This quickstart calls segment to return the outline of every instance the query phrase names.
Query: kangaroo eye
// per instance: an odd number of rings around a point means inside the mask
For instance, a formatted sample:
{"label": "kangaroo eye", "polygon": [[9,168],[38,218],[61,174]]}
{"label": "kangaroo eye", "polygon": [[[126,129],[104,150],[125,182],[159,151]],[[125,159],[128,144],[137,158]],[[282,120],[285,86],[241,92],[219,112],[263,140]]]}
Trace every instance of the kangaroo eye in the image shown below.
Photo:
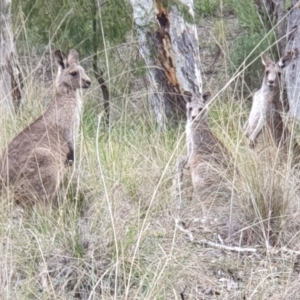
{"label": "kangaroo eye", "polygon": [[267,71],[265,73],[267,77],[269,75],[269,71]]}
{"label": "kangaroo eye", "polygon": [[278,77],[281,77],[281,72],[278,72]]}
{"label": "kangaroo eye", "polygon": [[69,73],[73,76],[76,76],[77,74],[77,72],[76,71]]}
{"label": "kangaroo eye", "polygon": [[189,111],[192,112],[193,108],[191,107],[190,106]]}

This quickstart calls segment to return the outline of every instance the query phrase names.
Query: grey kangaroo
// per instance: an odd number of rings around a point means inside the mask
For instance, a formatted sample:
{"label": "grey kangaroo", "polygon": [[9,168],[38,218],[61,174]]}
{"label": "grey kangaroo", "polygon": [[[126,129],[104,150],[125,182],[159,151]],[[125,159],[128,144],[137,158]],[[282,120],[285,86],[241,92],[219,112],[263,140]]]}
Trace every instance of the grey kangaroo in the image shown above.
{"label": "grey kangaroo", "polygon": [[72,49],[67,57],[64,53],[58,50],[55,53],[56,62],[58,66],[58,72],[55,83],[56,92],[54,98],[45,113],[27,127],[12,140],[6,147],[3,152],[0,162],[0,177],[3,186],[13,185],[15,199],[22,204],[34,203],[38,201],[46,203],[52,199],[55,195],[62,179],[67,170],[68,165],[72,164],[74,160],[74,151],[78,132],[82,106],[82,100],[80,96],[80,89],[85,89],[91,87],[91,80],[85,73],[84,69],[78,64],[79,59],[78,52]]}
{"label": "grey kangaroo", "polygon": [[232,160],[232,156],[229,151],[215,135],[207,123],[208,111],[206,104],[210,97],[210,93],[209,92],[202,94],[200,99],[194,96],[192,93],[185,91],[184,94],[186,102],[187,115],[186,132],[187,144],[188,152],[187,167],[190,168],[191,175],[194,192],[196,195],[201,193],[204,187],[212,184],[212,181],[220,181],[217,169],[220,167],[226,170]]}
{"label": "grey kangaroo", "polygon": [[256,145],[258,137],[264,127],[268,127],[272,138],[277,146],[281,145],[285,140],[285,132],[282,118],[282,114],[284,110],[283,105],[280,99],[281,78],[283,63],[281,63],[281,68],[278,63],[274,63],[270,58],[263,54],[260,56],[265,67],[265,72],[261,88],[254,93],[251,111],[248,119],[244,126],[244,131],[247,137],[249,137],[249,145],[252,149]]}

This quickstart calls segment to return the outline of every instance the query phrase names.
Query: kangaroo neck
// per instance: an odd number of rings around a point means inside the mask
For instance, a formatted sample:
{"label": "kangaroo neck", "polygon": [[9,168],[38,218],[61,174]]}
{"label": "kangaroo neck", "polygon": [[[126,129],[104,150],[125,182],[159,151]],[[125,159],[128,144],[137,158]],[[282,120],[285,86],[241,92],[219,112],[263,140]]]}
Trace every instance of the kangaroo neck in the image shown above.
{"label": "kangaroo neck", "polygon": [[49,106],[44,116],[48,119],[49,123],[55,123],[59,125],[61,123],[65,123],[65,119],[72,116],[76,116],[76,120],[80,118],[82,107],[82,103],[80,95],[79,90],[73,90],[63,91],[59,90],[55,95],[54,99]]}
{"label": "kangaroo neck", "polygon": [[203,143],[205,144],[209,138],[211,132],[206,120],[202,120],[199,122],[194,122],[192,125],[192,133],[193,139],[195,144],[199,146],[199,145],[203,145]]}
{"label": "kangaroo neck", "polygon": [[55,108],[60,110],[63,109],[71,109],[76,107],[77,109],[81,108],[81,98],[79,92],[79,90],[71,90],[63,91],[59,90],[61,91],[56,92],[55,97],[50,106],[54,106]]}
{"label": "kangaroo neck", "polygon": [[271,88],[266,84],[264,83],[261,88],[261,93],[262,97],[266,99],[271,102],[276,102],[278,97],[279,100],[280,90],[278,86]]}
{"label": "kangaroo neck", "polygon": [[202,119],[202,120],[191,121],[191,125],[193,129],[193,131],[199,131],[204,130],[209,128],[208,124],[206,120]]}

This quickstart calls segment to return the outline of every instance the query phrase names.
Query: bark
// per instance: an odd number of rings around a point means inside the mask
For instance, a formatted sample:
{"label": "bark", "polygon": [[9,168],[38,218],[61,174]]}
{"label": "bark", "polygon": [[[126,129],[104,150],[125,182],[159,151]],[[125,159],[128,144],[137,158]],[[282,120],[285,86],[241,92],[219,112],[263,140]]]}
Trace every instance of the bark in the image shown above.
{"label": "bark", "polygon": [[98,37],[97,22],[97,6],[95,2],[95,5],[92,14],[93,12],[93,36],[92,40],[94,53],[92,66],[93,64],[93,69],[94,75],[100,86],[102,93],[104,101],[104,106],[106,125],[109,126],[110,112],[110,98],[109,91],[104,79],[103,75],[103,71],[98,69],[98,54],[97,56],[99,43]]}
{"label": "bark", "polygon": [[271,17],[272,19],[273,14],[274,16],[275,10],[275,4],[273,0],[260,0],[265,8],[266,11],[270,18]]}
{"label": "bark", "polygon": [[289,116],[294,120],[298,121],[300,124],[300,59],[298,58],[300,47],[300,0],[292,0],[292,6],[287,17],[286,49],[288,51],[293,50],[296,56],[290,65],[286,68],[285,75],[286,86],[289,104]]}
{"label": "bark", "polygon": [[[185,101],[182,95],[184,91],[189,91],[196,95],[200,96],[202,92],[202,85],[200,69],[199,47],[198,42],[196,26],[187,22],[179,10],[179,5],[173,5],[167,8],[158,0],[130,0],[133,10],[134,20],[138,36],[140,54],[144,60],[148,69],[147,76],[150,99],[155,112],[156,118],[160,128],[164,128],[167,121],[172,120],[176,121],[185,117]],[[188,16],[194,18],[193,5],[193,0],[179,0],[175,3],[184,5],[188,12]]]}
{"label": "bark", "polygon": [[102,93],[104,101],[104,107],[105,115],[106,125],[109,125],[110,111],[110,101],[109,91],[104,79],[103,74],[104,73],[100,70],[99,69],[97,65],[97,60],[96,58],[94,63],[93,61],[93,67],[94,75],[100,86]]}
{"label": "bark", "polygon": [[286,41],[284,37],[286,33],[286,19],[285,17],[286,13],[285,4],[285,0],[278,0],[277,11],[278,22],[277,33],[277,37],[279,41],[278,43],[279,47],[280,56],[283,56],[285,51],[286,43]]}
{"label": "bark", "polygon": [[13,111],[17,111],[21,103],[22,99],[22,87],[23,89],[22,75],[16,53],[15,48],[12,29],[11,16],[11,0],[0,0],[0,115],[7,114],[11,113]]}
{"label": "bark", "polygon": [[278,22],[277,29],[278,46],[280,54],[279,56],[282,56],[285,50],[285,41],[284,37],[286,33],[286,20],[285,16],[286,12],[285,5],[286,0],[255,0],[255,2],[259,9],[259,13],[262,15],[266,15],[266,16],[268,20],[268,27],[270,31],[274,25]]}
{"label": "bark", "polygon": [[276,6],[274,0],[254,0],[260,14],[267,17],[268,21],[268,22],[267,26],[271,28],[268,29],[271,29],[273,21],[275,16]]}

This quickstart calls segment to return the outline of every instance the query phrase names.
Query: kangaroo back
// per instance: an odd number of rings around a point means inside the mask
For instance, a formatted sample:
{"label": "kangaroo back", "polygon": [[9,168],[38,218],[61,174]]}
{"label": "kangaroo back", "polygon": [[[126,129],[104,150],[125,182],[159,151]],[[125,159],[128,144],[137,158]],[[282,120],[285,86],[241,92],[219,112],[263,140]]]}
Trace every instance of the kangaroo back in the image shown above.
{"label": "kangaroo back", "polygon": [[68,165],[73,162],[76,137],[78,130],[82,104],[79,92],[80,88],[88,88],[91,84],[89,77],[85,74],[84,70],[78,63],[78,54],[76,50],[71,50],[68,57],[60,51],[55,52],[56,60],[58,67],[58,72],[55,84],[56,88],[56,92],[55,97],[44,114],[27,127],[12,140],[4,150],[0,162],[0,176],[3,184],[7,186],[13,184],[16,198],[20,203],[33,203],[37,201],[45,201],[49,200],[54,196],[65,173]]}

